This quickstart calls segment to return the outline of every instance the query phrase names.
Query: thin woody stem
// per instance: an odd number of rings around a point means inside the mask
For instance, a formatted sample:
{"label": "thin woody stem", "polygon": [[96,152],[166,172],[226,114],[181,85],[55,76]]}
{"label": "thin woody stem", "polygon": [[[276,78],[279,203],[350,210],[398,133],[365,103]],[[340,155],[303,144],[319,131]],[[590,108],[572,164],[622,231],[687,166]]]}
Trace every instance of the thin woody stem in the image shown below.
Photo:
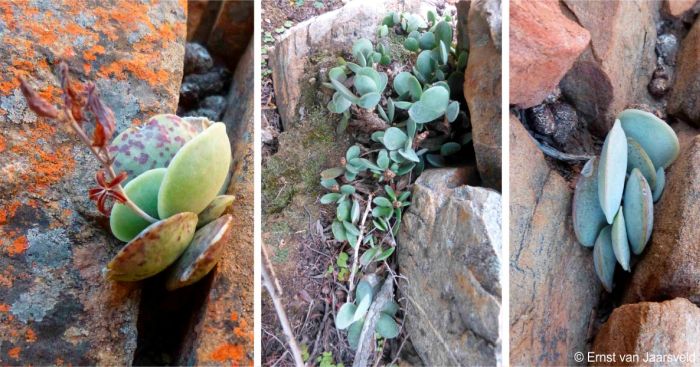
{"label": "thin woody stem", "polygon": [[[103,148],[104,157],[91,143],[89,138],[85,132],[75,120],[70,112],[66,109],[63,110],[63,115],[68,121],[70,126],[78,135],[81,141],[86,145],[101,164],[113,181],[117,176],[117,175],[112,166],[112,161],[107,150]],[[153,223],[159,221],[144,211],[129,198],[121,184],[116,185],[116,191],[122,194],[126,200],[124,204],[138,215],[148,222]]]}
{"label": "thin woody stem", "polygon": [[365,224],[369,211],[370,213],[372,199],[373,195],[371,193],[367,200],[367,204],[360,224],[359,233],[357,240],[354,247],[354,254],[353,263],[349,279],[348,300],[352,300],[353,291],[355,286],[354,278],[358,269],[359,251],[360,246],[364,235],[365,228]]}

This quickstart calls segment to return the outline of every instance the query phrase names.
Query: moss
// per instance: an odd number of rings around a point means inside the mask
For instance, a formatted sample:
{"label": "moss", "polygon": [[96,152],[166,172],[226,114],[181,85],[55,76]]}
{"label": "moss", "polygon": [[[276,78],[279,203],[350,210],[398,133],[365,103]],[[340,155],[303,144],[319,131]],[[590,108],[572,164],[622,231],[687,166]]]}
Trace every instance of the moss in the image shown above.
{"label": "moss", "polygon": [[417,55],[413,52],[406,49],[403,45],[407,36],[397,34],[391,30],[388,36],[383,39],[382,43],[390,48],[392,61],[396,62],[402,65],[406,65],[413,62],[413,60]]}
{"label": "moss", "polygon": [[[312,202],[321,191],[319,174],[324,169],[335,164],[339,157],[343,155],[348,144],[346,136],[336,136],[335,131],[340,116],[331,114],[327,111],[318,88],[303,88],[301,99],[302,106],[306,113],[304,117],[282,134],[279,139],[280,148],[276,155],[269,158],[262,172],[262,203],[265,214],[279,213],[289,206],[297,195],[303,195]],[[335,57],[324,53],[320,53],[311,57],[306,74],[302,80],[310,79],[318,74],[318,70],[333,67],[336,63]]]}

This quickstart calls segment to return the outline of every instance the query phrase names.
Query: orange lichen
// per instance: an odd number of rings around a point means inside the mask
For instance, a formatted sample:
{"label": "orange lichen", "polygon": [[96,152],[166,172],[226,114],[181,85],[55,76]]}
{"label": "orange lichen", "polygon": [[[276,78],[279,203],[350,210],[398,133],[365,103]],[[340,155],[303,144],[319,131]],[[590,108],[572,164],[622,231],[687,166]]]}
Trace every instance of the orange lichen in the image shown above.
{"label": "orange lichen", "polygon": [[7,247],[6,251],[8,255],[13,256],[24,253],[28,247],[28,242],[25,236],[20,236],[13,241],[11,245]]}
{"label": "orange lichen", "polygon": [[16,360],[19,359],[20,354],[21,350],[20,347],[14,347],[8,351],[8,356]]}
{"label": "orange lichen", "polygon": [[220,362],[230,361],[237,362],[243,359],[245,355],[244,351],[243,346],[239,345],[229,344],[223,344],[212,353],[211,358],[212,360]]}
{"label": "orange lichen", "polygon": [[13,285],[13,276],[11,270],[6,270],[2,272],[4,273],[0,273],[0,286],[2,286],[6,288],[11,288]]}
{"label": "orange lichen", "polygon": [[27,329],[25,337],[26,342],[31,343],[35,342],[37,339],[36,333],[31,329]]}
{"label": "orange lichen", "polygon": [[231,321],[237,321],[239,317],[237,313],[236,312],[232,312],[230,317]]}
{"label": "orange lichen", "polygon": [[28,183],[27,188],[29,192],[40,192],[51,185],[60,181],[68,173],[73,169],[75,163],[69,146],[47,147],[40,145],[40,141],[51,141],[56,132],[56,127],[40,120],[34,125],[32,129],[20,131],[19,135],[26,140],[27,144],[17,144],[12,147],[11,151],[21,157],[25,157],[32,169],[21,173],[19,179],[24,182]]}
{"label": "orange lichen", "polygon": [[10,306],[6,304],[0,304],[0,312],[5,312],[5,313],[9,312],[10,308]]}

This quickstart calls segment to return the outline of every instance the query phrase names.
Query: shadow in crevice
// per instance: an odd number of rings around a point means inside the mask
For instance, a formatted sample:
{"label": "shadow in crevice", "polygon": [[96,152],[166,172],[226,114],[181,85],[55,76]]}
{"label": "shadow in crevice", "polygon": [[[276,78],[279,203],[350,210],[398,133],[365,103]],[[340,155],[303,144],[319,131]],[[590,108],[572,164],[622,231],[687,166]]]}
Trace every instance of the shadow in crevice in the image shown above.
{"label": "shadow in crevice", "polygon": [[167,271],[144,281],[137,325],[138,331],[137,347],[134,355],[133,366],[154,366],[179,365],[187,353],[187,349],[194,343],[191,338],[197,335],[191,331],[199,319],[209,294],[216,269],[213,269],[205,278],[190,286],[173,291],[167,291],[164,286]]}

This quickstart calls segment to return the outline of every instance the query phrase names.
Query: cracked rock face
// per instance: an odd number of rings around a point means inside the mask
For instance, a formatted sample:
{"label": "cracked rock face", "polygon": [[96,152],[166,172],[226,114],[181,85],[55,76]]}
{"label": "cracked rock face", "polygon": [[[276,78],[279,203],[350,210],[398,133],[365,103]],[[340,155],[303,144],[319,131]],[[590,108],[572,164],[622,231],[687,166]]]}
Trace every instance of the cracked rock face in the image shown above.
{"label": "cracked rock face", "polygon": [[[464,365],[495,365],[500,359],[500,340],[498,334],[498,318],[501,302],[501,286],[499,278],[501,243],[501,195],[493,190],[463,185],[470,169],[429,169],[419,177],[415,184],[409,209],[404,215],[398,238],[398,257],[400,272],[410,280],[401,287],[411,301],[407,305],[406,328],[413,344],[425,364],[430,366],[455,365],[456,361]],[[439,342],[441,337],[446,344]]]}
{"label": "cracked rock face", "polygon": [[571,223],[571,203],[573,192],[564,178],[550,168],[528,133],[517,118],[510,116],[510,182],[518,184],[511,186],[510,219],[510,300],[516,300],[510,303],[510,343],[511,365],[578,365],[573,357],[575,352],[587,350],[588,329],[592,310],[596,307],[601,287],[594,271],[591,251],[578,244]]}
{"label": "cracked rock face", "polygon": [[136,345],[139,286],[105,281],[100,271],[123,244],[112,237],[107,224],[87,196],[87,190],[93,186],[97,163],[66,129],[33,114],[27,107],[19,90],[18,76],[26,77],[41,95],[55,103],[60,99],[60,88],[52,70],[60,59],[65,59],[77,79],[94,81],[106,102],[115,111],[118,132],[157,113],[171,113],[175,111],[184,55],[185,9],[177,1],[157,4],[129,2],[108,3],[58,2],[39,1],[33,2],[0,2],[0,41],[3,51],[0,55],[0,140],[0,294],[0,365],[130,365]]}

